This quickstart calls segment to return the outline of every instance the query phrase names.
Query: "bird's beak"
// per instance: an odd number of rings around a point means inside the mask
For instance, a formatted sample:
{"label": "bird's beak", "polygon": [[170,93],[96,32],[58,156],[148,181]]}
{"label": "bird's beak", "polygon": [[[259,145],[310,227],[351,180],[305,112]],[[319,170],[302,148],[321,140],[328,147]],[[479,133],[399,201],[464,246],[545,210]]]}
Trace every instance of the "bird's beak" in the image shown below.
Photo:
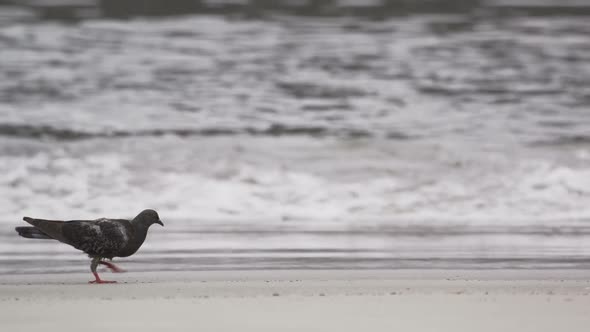
{"label": "bird's beak", "polygon": [[154,222],[162,226],[163,228],[164,225],[162,221],[161,220],[157,220],[159,221]]}

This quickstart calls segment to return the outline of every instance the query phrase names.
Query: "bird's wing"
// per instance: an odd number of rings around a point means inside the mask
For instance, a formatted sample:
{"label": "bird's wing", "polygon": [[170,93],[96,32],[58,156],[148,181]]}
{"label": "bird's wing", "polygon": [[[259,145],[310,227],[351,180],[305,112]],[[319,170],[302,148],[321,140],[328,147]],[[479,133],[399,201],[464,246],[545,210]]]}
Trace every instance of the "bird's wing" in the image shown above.
{"label": "bird's wing", "polygon": [[56,220],[41,219],[37,218],[23,217],[23,220],[35,227],[37,229],[49,236],[62,242],[68,243],[67,242],[63,235],[63,227],[67,224],[92,223],[99,221],[97,220],[72,220],[68,221]]}
{"label": "bird's wing", "polygon": [[63,223],[62,230],[63,242],[67,243],[78,249],[83,251],[92,256],[97,256],[111,258],[117,255],[129,242],[131,225],[127,220],[103,219],[88,221],[70,221]]}

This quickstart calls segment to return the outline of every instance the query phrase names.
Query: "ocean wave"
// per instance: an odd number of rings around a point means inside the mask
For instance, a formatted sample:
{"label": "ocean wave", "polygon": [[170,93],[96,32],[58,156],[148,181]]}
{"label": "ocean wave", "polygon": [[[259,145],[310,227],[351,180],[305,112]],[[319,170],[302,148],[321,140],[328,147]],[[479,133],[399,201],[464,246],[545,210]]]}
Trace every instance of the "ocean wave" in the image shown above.
{"label": "ocean wave", "polygon": [[[198,136],[236,136],[240,135],[255,136],[301,136],[322,137],[331,136],[356,138],[372,136],[368,131],[352,129],[343,129],[315,126],[293,126],[278,124],[274,124],[264,128],[238,128],[234,129],[218,128],[206,128],[184,129],[180,128],[160,129],[147,129],[134,131],[112,130],[107,130],[100,132],[88,132],[64,128],[59,128],[47,125],[40,125],[38,126],[30,125],[0,124],[0,136],[37,139],[49,139],[71,141],[98,138],[150,137],[171,136],[187,137]],[[407,139],[410,137],[397,131],[386,136],[390,138],[401,139]]]}
{"label": "ocean wave", "polygon": [[[378,1],[356,0],[336,1],[314,0],[301,1],[279,0],[270,1],[260,0],[227,1],[221,0],[188,1],[176,0],[102,0],[54,1],[41,1],[27,2],[25,8],[32,8],[39,19],[78,20],[100,17],[123,18],[142,16],[167,16],[193,14],[212,14],[235,15],[247,17],[267,17],[278,13],[283,14],[302,16],[355,16],[379,18],[420,13],[470,13],[476,11],[498,14],[519,12],[531,15],[588,15],[590,9],[584,1],[544,1],[526,0],[517,1],[495,0],[488,1],[474,0],[458,0],[450,2],[445,0],[382,0]],[[12,7],[19,2],[7,1]]]}
{"label": "ocean wave", "polygon": [[585,135],[581,134],[579,135],[560,135],[554,138],[547,138],[538,140],[530,143],[533,146],[574,146],[578,145],[585,146],[590,144],[590,135]]}
{"label": "ocean wave", "polygon": [[[456,15],[418,15],[378,21],[353,21],[346,19],[276,17],[264,20],[250,20],[213,16],[190,16],[178,18],[145,18],[122,21],[98,19],[71,25],[44,22],[3,26],[0,30],[0,48],[4,49],[0,73],[0,113],[3,136],[79,140],[96,137],[213,136],[225,135],[338,137],[351,138],[386,137],[409,140],[416,138],[451,139],[455,136],[522,144],[585,135],[590,121],[586,114],[588,73],[585,59],[589,59],[588,24],[584,19],[513,17],[499,19]],[[574,123],[575,127],[554,125],[559,123]]]}

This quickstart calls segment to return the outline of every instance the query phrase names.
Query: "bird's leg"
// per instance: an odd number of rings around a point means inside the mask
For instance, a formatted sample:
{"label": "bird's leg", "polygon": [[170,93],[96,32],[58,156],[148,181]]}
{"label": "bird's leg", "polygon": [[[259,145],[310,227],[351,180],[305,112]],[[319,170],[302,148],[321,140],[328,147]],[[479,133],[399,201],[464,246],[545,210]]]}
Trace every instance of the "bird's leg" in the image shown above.
{"label": "bird's leg", "polygon": [[119,273],[126,272],[125,270],[120,268],[114,264],[110,262],[102,261],[103,260],[99,261],[99,264],[105,265],[108,268],[114,273]]}
{"label": "bird's leg", "polygon": [[104,283],[116,283],[116,281],[106,281],[101,279],[96,271],[96,269],[101,259],[100,257],[95,257],[92,259],[91,266],[91,270],[94,276],[95,276],[95,280],[93,281],[89,281],[89,283],[103,284]]}

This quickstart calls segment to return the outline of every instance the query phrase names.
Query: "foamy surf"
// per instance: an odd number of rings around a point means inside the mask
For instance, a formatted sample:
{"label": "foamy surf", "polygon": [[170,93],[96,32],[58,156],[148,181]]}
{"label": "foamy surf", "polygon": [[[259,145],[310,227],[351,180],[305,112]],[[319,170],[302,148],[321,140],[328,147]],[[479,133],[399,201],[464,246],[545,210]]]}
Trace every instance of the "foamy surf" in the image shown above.
{"label": "foamy surf", "polygon": [[[170,137],[166,139],[140,139],[94,140],[78,143],[31,143],[15,140],[4,146],[5,155],[0,166],[0,183],[4,184],[2,220],[19,220],[24,210],[30,215],[50,216],[54,218],[117,216],[123,217],[147,207],[153,207],[169,218],[183,219],[195,214],[200,219],[245,220],[259,219],[279,221],[350,222],[391,219],[454,221],[473,224],[489,221],[508,224],[520,221],[532,224],[564,219],[584,219],[590,216],[588,201],[590,197],[590,171],[579,154],[564,152],[552,159],[538,157],[538,150],[521,149],[522,156],[514,157],[499,149],[495,151],[463,153],[453,150],[445,151],[433,144],[425,143],[375,141],[343,142],[331,139],[316,140],[301,138],[243,138],[238,142],[229,138],[210,138],[188,139]],[[22,145],[25,152],[10,150],[14,145]],[[463,144],[463,152],[478,147]]]}

